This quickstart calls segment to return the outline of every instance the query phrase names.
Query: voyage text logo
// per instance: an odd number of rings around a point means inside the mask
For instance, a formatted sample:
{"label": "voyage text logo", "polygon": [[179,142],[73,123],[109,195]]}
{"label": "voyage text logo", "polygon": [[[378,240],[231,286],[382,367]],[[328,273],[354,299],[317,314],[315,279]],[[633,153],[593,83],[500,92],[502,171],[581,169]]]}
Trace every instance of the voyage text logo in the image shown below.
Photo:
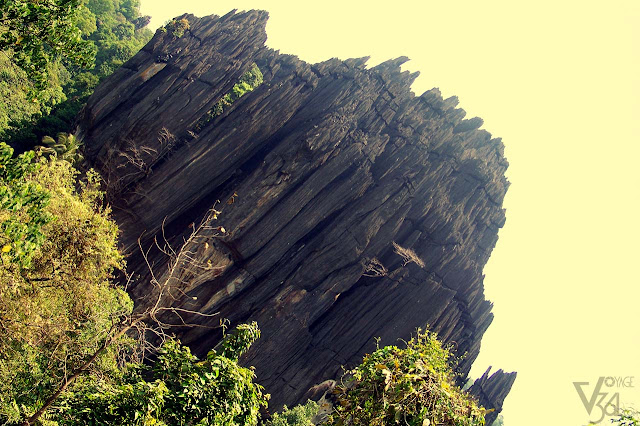
{"label": "voyage text logo", "polygon": [[[634,376],[619,377],[607,376],[601,376],[598,379],[589,397],[588,392],[589,382],[573,382],[580,398],[591,419],[591,423],[599,423],[607,416],[617,416],[620,412],[620,389],[634,387]],[[597,416],[597,420],[592,418]]]}

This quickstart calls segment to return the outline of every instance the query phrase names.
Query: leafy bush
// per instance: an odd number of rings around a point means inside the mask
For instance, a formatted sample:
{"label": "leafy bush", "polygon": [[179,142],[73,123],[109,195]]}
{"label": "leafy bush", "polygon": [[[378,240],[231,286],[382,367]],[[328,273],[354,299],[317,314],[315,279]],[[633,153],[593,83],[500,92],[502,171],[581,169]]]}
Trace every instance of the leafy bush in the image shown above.
{"label": "leafy bush", "polygon": [[418,330],[417,335],[410,340],[404,349],[393,346],[380,348],[370,355],[366,355],[358,367],[348,372],[350,377],[344,385],[336,387],[334,391],[337,402],[327,424],[334,425],[389,425],[393,424],[412,425],[446,425],[467,426],[484,425],[484,410],[465,392],[456,387],[454,383],[454,374],[449,364],[451,357],[449,349],[442,346],[434,333]]}
{"label": "leafy bush", "polygon": [[27,178],[32,173],[36,171],[39,165],[33,162],[34,152],[25,153],[16,158],[12,158],[14,150],[4,143],[0,143],[0,228],[1,232],[0,237],[2,264],[12,264],[19,268],[29,267],[35,249],[45,240],[42,227],[52,220],[51,214],[44,209],[49,204],[49,193],[43,189],[41,185]]}
{"label": "leafy bush", "polygon": [[311,421],[313,417],[317,414],[319,408],[316,402],[310,400],[305,404],[298,405],[290,409],[285,405],[280,413],[274,414],[270,420],[265,423],[266,426],[312,426],[313,424]]}
{"label": "leafy bush", "polygon": [[240,367],[236,359],[260,336],[256,322],[239,326],[234,333],[226,337],[221,344],[221,353],[211,350],[204,360],[199,360],[185,347],[173,340],[166,341],[146,381],[138,372],[143,367],[131,364],[127,369],[133,374],[125,374],[122,381],[116,384],[101,380],[86,380],[64,395],[52,418],[62,425],[90,424],[97,425],[199,425],[232,426],[249,426],[257,424],[260,407],[266,407],[268,398],[263,392],[263,387],[253,382],[255,375],[252,369]]}
{"label": "leafy bush", "polygon": [[165,25],[161,30],[169,33],[172,37],[176,38],[180,38],[184,35],[185,31],[189,30],[190,26],[189,21],[183,18],[179,20],[174,19]]}

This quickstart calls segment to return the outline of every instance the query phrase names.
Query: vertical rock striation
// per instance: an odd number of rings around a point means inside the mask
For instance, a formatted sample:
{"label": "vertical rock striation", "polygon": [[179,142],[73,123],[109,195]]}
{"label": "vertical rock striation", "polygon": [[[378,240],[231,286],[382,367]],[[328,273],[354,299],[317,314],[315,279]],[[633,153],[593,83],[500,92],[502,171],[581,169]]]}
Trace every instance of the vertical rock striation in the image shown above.
{"label": "vertical rock striation", "polygon": [[497,419],[498,415],[502,410],[502,405],[504,400],[508,394],[516,378],[517,373],[505,373],[501,369],[489,376],[491,368],[490,366],[480,379],[476,380],[469,390],[469,392],[476,396],[480,404],[487,410],[495,410],[485,415],[485,425],[491,425]]}
{"label": "vertical rock striation", "polygon": [[[265,47],[267,12],[254,11],[201,18],[185,15],[191,27],[180,39],[162,32],[96,90],[78,119],[77,134],[83,139],[88,159],[103,175],[137,282],[132,291],[142,303],[150,298],[149,274],[136,242],[147,248],[162,228],[167,239],[177,245],[212,205],[223,211],[218,222],[227,230],[223,237],[208,229],[190,249],[199,261],[215,260],[213,268],[193,268],[185,272],[175,305],[221,316],[235,322],[257,320],[263,335],[247,356],[247,363],[255,365],[260,382],[272,393],[272,406],[297,403],[311,385],[339,375],[342,365],[353,365],[381,339],[380,344],[392,344],[427,324],[466,356],[459,369],[465,375],[479,352],[481,337],[492,321],[491,303],[484,298],[482,272],[506,218],[501,204],[508,186],[502,142],[481,129],[480,118],[466,119],[455,98],[443,99],[436,88],[416,97],[409,89],[418,73],[401,72],[404,56],[366,70],[366,59],[331,60],[313,65]],[[264,83],[202,126],[203,118],[255,62],[264,74]],[[220,339],[220,330],[200,327],[187,330],[181,338],[202,354]],[[391,243],[414,250],[425,265],[405,264]],[[159,267],[167,260],[152,249],[148,259]],[[191,318],[211,327],[220,320]],[[378,261],[387,272],[371,270]],[[234,204],[223,203],[232,196]]]}

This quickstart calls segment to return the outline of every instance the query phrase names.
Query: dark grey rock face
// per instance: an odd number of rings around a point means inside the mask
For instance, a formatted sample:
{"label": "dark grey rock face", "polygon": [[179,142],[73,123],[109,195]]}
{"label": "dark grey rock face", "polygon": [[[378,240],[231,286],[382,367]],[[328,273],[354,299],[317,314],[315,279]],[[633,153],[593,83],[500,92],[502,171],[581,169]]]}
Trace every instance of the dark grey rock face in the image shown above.
{"label": "dark grey rock face", "polygon": [[[181,307],[219,315],[234,322],[257,320],[263,335],[246,357],[247,364],[255,365],[259,380],[272,394],[272,406],[296,403],[312,385],[340,375],[342,365],[352,366],[381,339],[380,344],[392,344],[427,324],[466,356],[459,369],[465,375],[479,352],[481,337],[492,321],[491,304],[483,295],[482,272],[506,218],[502,202],[508,186],[502,142],[481,129],[481,119],[465,120],[456,98],[443,99],[436,88],[416,97],[409,88],[417,75],[399,70],[407,58],[398,58],[365,70],[366,59],[332,60],[312,65],[264,47],[267,12],[252,11],[200,18],[186,15],[191,27],[181,39],[163,32],[98,88],[79,117],[77,133],[84,140],[87,157],[104,176],[132,269],[139,275],[131,293],[144,303],[153,293],[137,241],[147,248],[164,223],[164,235],[177,246],[215,201],[221,199],[219,224],[227,230],[222,239],[209,229],[191,248],[197,261],[215,260],[216,269],[192,268],[185,273],[171,303]],[[240,99],[198,131],[196,124],[255,62],[264,74],[264,84]],[[201,327],[186,330],[180,338],[202,354],[220,339],[220,329]],[[424,267],[405,262],[394,250],[392,242],[411,249],[424,261]],[[388,270],[384,276],[374,276],[368,268],[376,258]],[[165,260],[153,249],[148,256],[160,271]],[[219,317],[190,319],[206,326],[218,326]],[[235,193],[233,205],[225,203]]]}
{"label": "dark grey rock face", "polygon": [[517,373],[506,373],[501,369],[489,376],[491,368],[490,366],[480,379],[476,380],[469,390],[469,392],[476,396],[480,404],[487,410],[494,410],[485,416],[485,425],[491,425],[497,418],[502,409],[503,402],[515,381]]}

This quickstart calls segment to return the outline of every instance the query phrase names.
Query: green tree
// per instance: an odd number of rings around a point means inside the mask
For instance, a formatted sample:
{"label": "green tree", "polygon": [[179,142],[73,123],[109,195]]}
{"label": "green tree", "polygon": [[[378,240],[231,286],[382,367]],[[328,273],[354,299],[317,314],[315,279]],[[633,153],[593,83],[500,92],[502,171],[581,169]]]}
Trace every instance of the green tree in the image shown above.
{"label": "green tree", "polygon": [[238,366],[238,358],[259,336],[259,330],[256,323],[239,325],[235,332],[225,338],[217,351],[212,349],[202,361],[192,355],[189,349],[172,340],[165,342],[152,368],[145,373],[141,365],[129,365],[121,380],[116,383],[90,377],[81,382],[63,396],[50,417],[61,425],[91,424],[96,425],[191,425],[246,426],[257,425],[260,407],[266,407],[268,398],[260,385],[253,383],[255,377],[254,370]]}
{"label": "green tree", "polygon": [[25,121],[38,114],[48,114],[53,106],[67,99],[63,92],[62,85],[68,81],[69,77],[68,72],[58,63],[49,64],[49,83],[46,89],[40,91],[37,99],[31,96],[35,89],[33,83],[29,81],[24,71],[12,64],[8,56],[0,53],[0,136],[5,129],[11,128],[10,123]]}
{"label": "green tree", "polygon": [[[90,71],[63,57],[49,61],[47,68],[48,82],[45,89],[41,86],[37,87],[30,81],[26,72],[16,66],[9,60],[13,55],[13,50],[7,50],[4,55],[0,55],[0,96],[8,102],[0,104],[0,138],[21,151],[31,149],[40,143],[43,137],[71,131],[72,122],[80,109],[98,84],[131,57],[151,39],[153,33],[144,27],[149,19],[139,15],[139,0],[82,0],[79,4],[71,18],[82,38],[96,53],[93,67]],[[38,96],[32,96],[37,92]]]}
{"label": "green tree", "polygon": [[[81,182],[71,164],[55,157],[34,159],[34,152],[28,152],[17,158],[11,158],[11,149],[0,143],[0,223],[2,227],[2,262],[0,269],[0,423],[18,422],[34,413],[63,381],[103,345],[123,318],[132,312],[133,303],[124,291],[112,285],[110,280],[115,269],[124,268],[124,261],[116,247],[117,227],[109,218],[109,209],[102,206],[97,176],[91,172]],[[86,369],[86,373],[105,377],[119,375],[118,354],[129,344],[122,338],[101,353]]]}
{"label": "green tree", "polygon": [[35,97],[49,85],[49,65],[63,58],[71,64],[87,68],[92,65],[95,55],[95,48],[93,44],[83,39],[81,30],[76,25],[76,15],[81,6],[81,0],[50,0],[46,1],[26,0],[0,0],[0,50],[5,52],[13,64],[22,69],[33,83],[36,90]]}
{"label": "green tree", "polygon": [[337,386],[334,395],[337,399],[333,412],[328,421],[328,425],[387,425],[398,424],[415,426],[436,425],[450,425],[461,426],[484,425],[484,410],[478,406],[474,399],[454,384],[455,376],[450,366],[451,354],[448,348],[443,346],[434,333],[418,330],[417,335],[410,340],[403,349],[396,346],[387,346],[365,356],[362,363],[353,370],[349,371],[345,386]]}

